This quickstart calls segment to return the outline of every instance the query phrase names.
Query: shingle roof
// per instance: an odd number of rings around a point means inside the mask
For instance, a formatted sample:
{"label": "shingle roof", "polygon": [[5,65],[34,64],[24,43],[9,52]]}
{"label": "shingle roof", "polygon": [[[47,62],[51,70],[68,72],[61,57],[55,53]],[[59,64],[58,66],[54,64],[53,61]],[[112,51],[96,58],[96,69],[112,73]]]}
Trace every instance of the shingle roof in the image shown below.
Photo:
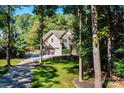
{"label": "shingle roof", "polygon": [[49,35],[50,36],[53,34],[60,39],[67,31],[65,30],[51,30],[43,36],[43,41],[45,41],[48,37],[49,39]]}
{"label": "shingle roof", "polygon": [[71,35],[64,34],[62,37],[63,39],[66,38],[72,39],[73,37],[73,33],[69,34]]}

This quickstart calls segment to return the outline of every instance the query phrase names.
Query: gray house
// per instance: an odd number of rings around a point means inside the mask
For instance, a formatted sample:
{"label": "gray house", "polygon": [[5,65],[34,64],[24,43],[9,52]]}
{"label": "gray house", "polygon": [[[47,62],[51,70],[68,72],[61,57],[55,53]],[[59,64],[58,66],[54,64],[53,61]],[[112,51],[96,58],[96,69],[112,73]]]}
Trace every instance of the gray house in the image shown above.
{"label": "gray house", "polygon": [[44,48],[44,49],[43,53],[49,55],[61,55],[62,53],[62,49],[65,48],[70,49],[72,45],[72,37],[73,39],[72,31],[68,30],[51,30],[43,36]]}

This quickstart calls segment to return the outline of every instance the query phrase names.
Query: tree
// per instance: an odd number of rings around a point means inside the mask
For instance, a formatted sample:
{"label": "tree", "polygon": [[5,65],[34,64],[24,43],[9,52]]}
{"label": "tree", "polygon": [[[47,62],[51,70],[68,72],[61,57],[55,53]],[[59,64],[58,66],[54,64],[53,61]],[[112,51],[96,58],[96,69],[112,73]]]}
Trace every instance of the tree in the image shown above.
{"label": "tree", "polygon": [[28,28],[30,24],[31,24],[33,23],[29,22],[31,15],[27,13],[24,14],[15,16],[15,20],[16,30],[17,30],[24,33],[24,32],[28,32]]}
{"label": "tree", "polygon": [[35,6],[34,11],[38,17],[39,23],[38,31],[40,39],[40,63],[43,64],[42,60],[43,50],[43,36],[45,24],[44,21],[44,17],[47,16],[53,16],[51,15],[55,14],[55,12],[56,6],[49,6],[41,5],[37,5],[39,6]]}
{"label": "tree", "polygon": [[112,62],[112,38],[111,34],[112,36],[111,31],[111,17],[110,6],[106,6],[107,10],[107,19],[108,21],[107,22],[109,31],[108,34],[109,34],[108,37],[107,49],[108,57],[108,64],[107,69],[108,67],[108,74],[107,72],[108,75],[106,76],[111,77],[112,75],[112,66],[111,68]]}
{"label": "tree", "polygon": [[112,74],[120,77],[124,77],[124,73],[123,73],[122,69],[124,65],[123,61],[124,55],[123,57],[124,50],[123,45],[124,45],[123,41],[124,43],[124,37],[123,39],[124,35],[123,37],[124,33],[123,31],[124,27],[123,22],[124,21],[123,16],[124,11],[122,10],[124,9],[123,6],[118,5],[116,6],[111,6],[111,13],[112,17],[110,17],[111,19],[111,28],[113,29],[111,29],[112,45],[112,61],[111,66],[112,64],[111,68],[112,66]]}
{"label": "tree", "polygon": [[95,87],[97,88],[101,88],[102,87],[101,74],[101,70],[100,55],[99,44],[97,32],[98,32],[97,27],[97,9],[95,5],[92,5],[91,7],[91,11],[92,25],[92,31],[93,45],[93,58],[94,64],[95,78]]}
{"label": "tree", "polygon": [[91,13],[87,11],[90,10],[89,7],[90,6],[64,6],[64,10],[65,8],[64,12],[68,14],[72,14],[76,17],[75,18],[73,22],[72,29],[74,33],[73,44],[73,45],[76,50],[79,57],[79,78],[78,76],[80,83],[84,78],[85,80],[84,70],[85,72],[84,65],[85,67],[88,61],[87,58],[88,58],[89,48],[91,47],[90,44],[88,44],[90,40],[90,37],[86,37],[91,34],[90,33],[89,31],[90,29],[91,24],[90,26],[89,13]]}
{"label": "tree", "polygon": [[1,6],[1,10],[5,12],[2,12],[4,17],[7,19],[5,20],[6,28],[7,32],[6,30],[7,34],[7,35],[6,44],[7,42],[6,47],[6,58],[7,64],[5,65],[10,66],[10,38],[11,28],[11,24],[10,26],[11,22],[11,6],[7,5],[9,6]]}
{"label": "tree", "polygon": [[11,40],[12,26],[13,21],[12,17],[15,11],[15,9],[19,7],[20,6],[13,6],[9,5],[5,6],[3,5],[1,6],[0,7],[0,11],[2,15],[4,18],[3,30],[7,31],[6,32],[6,59],[7,63],[6,66],[11,66],[10,61],[10,48]]}
{"label": "tree", "polygon": [[[80,52],[81,52],[82,48],[82,13],[83,13],[82,9],[83,11],[82,6],[76,5],[78,6],[64,6],[65,12],[66,13],[70,13],[76,16],[77,19],[76,20],[77,24],[76,22],[76,28],[77,28],[75,32],[74,30],[74,34],[78,34],[77,39],[78,39],[78,43],[76,40],[76,44],[78,48],[77,51],[79,58],[79,77],[78,78],[80,83],[82,81],[83,73],[83,69],[82,56]],[[75,36],[74,38],[76,38]],[[78,30],[80,31],[77,31]]]}
{"label": "tree", "polygon": [[27,40],[26,38],[28,45],[28,47],[33,48],[35,48],[38,44],[39,46],[39,42],[38,31],[37,33],[38,29],[39,23],[36,19],[34,23],[33,21],[33,24],[31,28],[29,30],[27,36],[26,34],[27,38]]}
{"label": "tree", "polygon": [[42,59],[42,57],[43,53],[42,55],[43,49],[43,36],[44,22],[44,6],[41,6],[39,5],[35,7],[35,11],[37,16],[38,16],[39,24],[39,28],[38,28],[40,40],[40,64],[42,65],[43,64]]}
{"label": "tree", "polygon": [[[81,49],[82,45],[82,31],[81,33],[82,27],[82,12],[80,6],[77,6],[77,12],[78,16],[79,20],[78,18],[79,22],[79,44],[80,48],[79,46],[79,51],[81,51],[82,47]],[[81,82],[83,77],[83,68],[82,57],[79,53],[79,82]]]}

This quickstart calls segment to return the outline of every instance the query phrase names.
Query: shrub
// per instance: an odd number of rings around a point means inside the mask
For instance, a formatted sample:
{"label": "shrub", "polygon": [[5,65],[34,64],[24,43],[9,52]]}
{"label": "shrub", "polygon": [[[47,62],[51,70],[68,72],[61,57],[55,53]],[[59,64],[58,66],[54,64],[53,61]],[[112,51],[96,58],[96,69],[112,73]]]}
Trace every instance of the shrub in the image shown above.
{"label": "shrub", "polygon": [[123,53],[124,55],[124,48],[118,48],[118,49],[114,51],[114,53],[116,57],[117,58],[123,59],[122,58],[124,57]]}
{"label": "shrub", "polygon": [[89,79],[90,77],[90,76],[89,72],[85,71],[83,73],[83,79]]}
{"label": "shrub", "polygon": [[114,74],[120,77],[124,77],[124,61],[122,60],[115,60],[117,61],[113,62],[113,69],[112,69]]}
{"label": "shrub", "polygon": [[62,50],[62,54],[69,54],[70,52],[70,50],[65,48],[65,49]]}

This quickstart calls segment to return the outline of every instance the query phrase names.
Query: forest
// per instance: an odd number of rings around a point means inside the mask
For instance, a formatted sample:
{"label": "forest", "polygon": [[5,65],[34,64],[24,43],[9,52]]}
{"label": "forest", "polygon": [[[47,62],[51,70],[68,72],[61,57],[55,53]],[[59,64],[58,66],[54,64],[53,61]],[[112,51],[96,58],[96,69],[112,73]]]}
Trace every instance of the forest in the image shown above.
{"label": "forest", "polygon": [[[38,69],[46,68],[43,66],[45,63],[42,58],[43,54],[42,52],[44,47],[43,36],[50,30],[72,30],[74,35],[73,39],[72,48],[76,51],[78,59],[76,60],[78,65],[76,69],[76,73],[78,78],[78,83],[82,83],[89,80],[93,77],[93,83],[95,88],[100,88],[105,87],[103,83],[111,81],[124,81],[124,25],[124,6],[118,5],[104,5],[106,6],[98,5],[100,6],[92,5],[67,5],[69,6],[63,5],[59,6],[51,5],[50,6],[44,5],[33,5],[34,9],[32,14],[26,13],[19,15],[15,15],[16,9],[21,9],[25,7],[31,7],[29,6],[25,6],[17,5],[19,6],[9,5],[0,5],[0,64],[2,64],[4,59],[4,65],[0,65],[0,70],[1,69],[14,67],[15,65],[12,64],[11,59],[23,59],[32,51],[38,50],[40,56]],[[61,8],[64,11],[61,13],[57,13],[57,9]],[[70,68],[72,71],[76,68]],[[38,83],[33,87],[37,87]],[[45,73],[45,71],[40,71],[43,72]],[[54,63],[58,64],[57,62]],[[49,87],[50,85],[46,86]],[[2,73],[3,69],[1,72]],[[61,73],[62,74],[65,72]],[[123,86],[124,88],[124,83]]]}

